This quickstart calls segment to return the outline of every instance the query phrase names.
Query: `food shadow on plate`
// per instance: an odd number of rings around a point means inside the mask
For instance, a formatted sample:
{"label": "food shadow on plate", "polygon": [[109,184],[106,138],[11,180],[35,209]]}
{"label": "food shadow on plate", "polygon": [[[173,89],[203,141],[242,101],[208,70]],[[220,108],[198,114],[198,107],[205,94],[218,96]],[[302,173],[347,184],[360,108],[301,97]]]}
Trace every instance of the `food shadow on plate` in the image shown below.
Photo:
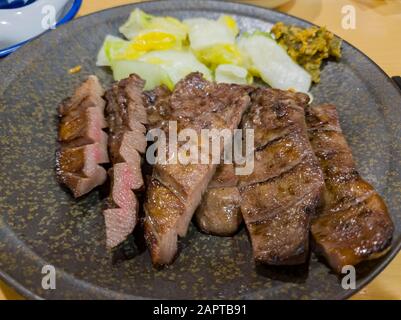
{"label": "food shadow on plate", "polygon": [[356,266],[356,276],[357,280],[360,280],[364,278],[370,276],[368,275],[372,273],[372,270],[374,270],[378,267],[376,266],[379,265],[385,261],[388,254],[386,254],[381,257],[377,259],[365,261]]}
{"label": "food shadow on plate", "polygon": [[[269,265],[260,263],[255,261],[255,272],[259,275],[273,280],[290,283],[296,283],[300,284],[305,283],[308,277],[309,271],[309,267],[311,255],[311,250],[309,250],[306,259],[305,263],[297,265]],[[248,241],[251,243],[251,239],[247,228],[245,228]]]}
{"label": "food shadow on plate", "polygon": [[125,262],[125,261],[133,259],[138,256],[142,254],[146,251],[146,244],[144,236],[143,227],[143,223],[138,223],[132,234],[127,237],[127,239],[112,251],[112,263],[113,265]]}
{"label": "food shadow on plate", "polygon": [[[370,260],[364,261],[359,264],[355,266],[356,276],[356,281],[360,281],[369,276],[375,268],[386,260],[387,254],[384,255],[384,256],[374,260]],[[349,271],[342,273],[339,274],[333,271],[332,269],[325,258],[320,255],[314,254],[313,255],[314,259],[319,263],[324,265],[327,269],[327,274],[330,275],[335,275],[337,278],[339,283],[341,283],[345,275],[349,274]]]}
{"label": "food shadow on plate", "polygon": [[[309,269],[310,254],[309,252],[305,263],[300,265],[286,266],[272,266],[266,265],[259,263],[254,263],[254,269],[257,274],[263,277],[283,282],[296,283],[304,284],[308,277]],[[213,235],[209,235],[201,230],[195,222],[193,222],[190,227],[187,237],[183,238],[179,240],[179,250],[183,250],[192,244],[192,240],[196,235],[196,233],[200,233],[206,236],[213,237],[220,237]],[[247,233],[245,239],[250,242],[249,234],[246,228],[244,223],[241,224],[236,233],[232,237],[237,236],[243,232]],[[253,263],[251,259],[249,263]],[[249,250],[253,250],[250,247]]]}
{"label": "food shadow on plate", "polygon": [[270,265],[264,265],[260,263],[255,263],[255,270],[258,275],[274,280],[284,282],[301,284],[305,282],[308,277],[309,271],[309,265],[310,255],[308,255],[307,261],[300,265],[292,265],[284,266],[280,265],[276,266]]}

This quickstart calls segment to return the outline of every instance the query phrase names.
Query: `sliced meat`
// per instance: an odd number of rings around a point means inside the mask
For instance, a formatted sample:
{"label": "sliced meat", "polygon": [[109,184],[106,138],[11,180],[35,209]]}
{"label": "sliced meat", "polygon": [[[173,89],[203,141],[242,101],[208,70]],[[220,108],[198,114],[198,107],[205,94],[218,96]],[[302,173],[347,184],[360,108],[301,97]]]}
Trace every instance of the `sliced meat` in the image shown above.
{"label": "sliced meat", "polygon": [[255,148],[260,151],[267,144],[284,136],[290,132],[299,130],[299,123],[305,122],[303,108],[309,101],[309,97],[304,94],[272,90],[257,90],[253,95],[253,107],[251,111],[247,113],[243,120],[241,125],[243,129],[253,129],[255,138]]}
{"label": "sliced meat", "polygon": [[141,169],[141,155],[146,151],[146,132],[147,116],[142,97],[142,92],[144,85],[144,80],[133,74],[117,83],[113,84],[112,88],[106,93],[109,131],[109,151],[111,160],[113,167],[109,170],[109,174],[111,182],[111,190],[108,202],[108,207],[104,212],[106,228],[106,242],[108,248],[114,248],[126,239],[127,236],[134,230],[138,217],[138,213],[139,207],[137,198],[134,192],[140,190],[144,185]]}
{"label": "sliced meat", "polygon": [[202,202],[196,212],[196,221],[201,230],[205,233],[220,236],[231,236],[237,232],[243,219],[241,214],[240,207],[241,196],[237,187],[220,187],[218,188],[211,188],[207,190],[202,200]]}
{"label": "sliced meat", "polygon": [[69,98],[65,99],[59,107],[59,113],[62,117],[72,113],[74,109],[77,110],[86,109],[92,107],[97,107],[104,111],[105,103],[102,97],[104,94],[104,90],[101,85],[98,78],[92,75],[76,89],[73,96]]}
{"label": "sliced meat", "polygon": [[87,193],[97,186],[103,184],[107,177],[105,169],[99,165],[109,161],[107,153],[107,135],[102,129],[107,126],[104,115],[105,102],[102,97],[104,93],[97,76],[89,76],[87,80],[80,85],[75,91],[73,96],[63,101],[59,108],[59,113],[60,117],[58,139],[60,143],[60,148],[56,154],[56,172],[59,181],[67,186],[72,192],[75,197],[79,197]]}
{"label": "sliced meat", "polygon": [[151,179],[147,189],[147,199],[144,206],[146,214],[146,219],[144,225],[144,230],[147,244],[150,250],[153,263],[161,265],[171,262],[177,252],[177,222],[185,210],[185,206],[179,198],[174,195],[174,193],[164,186],[156,179]]}
{"label": "sliced meat", "polygon": [[386,253],[390,246],[394,228],[386,206],[383,200],[369,183],[362,179],[358,173],[349,147],[341,130],[335,106],[331,105],[323,105],[309,108],[306,116],[310,140],[324,174],[325,184],[324,203],[321,214],[313,220],[311,229],[317,252],[325,257],[329,264],[336,272],[340,273],[345,265],[355,265],[363,261],[376,258]]}
{"label": "sliced meat", "polygon": [[80,146],[97,142],[107,143],[107,134],[98,128],[102,129],[107,127],[104,116],[103,108],[91,107],[62,117],[60,121],[59,137],[59,141],[63,143],[63,147],[69,147]]}
{"label": "sliced meat", "polygon": [[301,163],[306,155],[310,154],[310,148],[309,141],[305,139],[304,134],[298,130],[295,130],[275,140],[266,145],[260,150],[255,150],[254,155],[254,169],[252,174],[240,177],[240,186],[245,186],[266,181],[279,175],[286,172]]}
{"label": "sliced meat", "polygon": [[218,165],[215,173],[212,179],[209,184],[208,188],[210,189],[215,188],[232,187],[237,186],[238,182],[238,175],[235,174],[235,169],[234,164],[221,164],[219,165]]}
{"label": "sliced meat", "polygon": [[104,149],[102,144],[97,143],[86,145],[80,147],[68,148],[63,149],[57,152],[58,156],[58,169],[62,172],[70,173],[76,175],[84,177],[92,176],[99,166],[98,163],[104,163],[108,161],[107,150]]}
{"label": "sliced meat", "polygon": [[260,262],[275,265],[287,265],[304,263],[307,256],[309,247],[309,234],[310,220],[320,199],[322,188],[321,172],[319,168],[311,165],[306,161],[314,161],[314,159],[305,159],[305,163],[296,166],[287,172],[263,183],[254,184],[241,189],[242,200],[241,209],[251,237],[255,259]]}
{"label": "sliced meat", "polygon": [[254,171],[250,176],[239,176],[239,182],[241,197],[241,211],[250,235],[255,260],[262,263],[274,265],[289,265],[305,263],[309,248],[309,240],[310,221],[320,200],[323,184],[323,175],[308,140],[303,108],[307,107],[308,97],[304,94],[278,90],[261,88],[251,94],[251,107],[241,122],[244,129],[253,129],[255,134],[255,160]]}
{"label": "sliced meat", "polygon": [[195,216],[197,224],[204,233],[220,236],[231,236],[237,232],[243,220],[240,209],[240,195],[237,187],[238,181],[238,177],[235,173],[235,169],[234,164],[221,164],[217,166],[215,174],[210,182],[200,205],[196,211]]}
{"label": "sliced meat", "polygon": [[[209,184],[208,189],[203,197],[202,203],[196,211],[195,215],[199,226],[205,233],[222,236],[229,236],[235,233],[242,222],[242,217],[239,206],[239,192],[236,186],[239,178],[235,175],[233,164],[222,164],[217,166],[216,172]],[[145,104],[148,114],[148,125],[150,129],[155,128],[166,130],[168,127],[168,120],[171,116],[172,109],[170,103],[171,92],[166,87],[162,86],[144,93]]]}
{"label": "sliced meat", "polygon": [[154,89],[143,93],[143,98],[148,118],[148,125],[149,129],[158,128],[165,130],[167,130],[168,126],[168,120],[171,116],[171,104],[170,100],[171,96],[171,92],[166,86],[162,85]]}
{"label": "sliced meat", "polygon": [[[155,164],[152,177],[153,181],[148,189],[148,198],[144,207],[146,215],[145,222],[145,235],[151,254],[153,263],[161,265],[171,263],[175,256],[177,245],[177,235],[182,236],[186,234],[192,216],[199,203],[204,192],[216,169],[216,164],[190,164],[186,165],[180,163],[176,164]],[[244,111],[249,103],[249,96],[246,89],[237,85],[218,84],[207,82],[198,72],[189,75],[178,83],[169,100],[170,105],[168,120],[177,121],[177,126],[179,130],[190,128],[195,130],[199,136],[202,129],[227,129],[231,131],[237,127]],[[164,204],[164,209],[161,215],[158,204]],[[199,142],[195,147],[200,148]]]}

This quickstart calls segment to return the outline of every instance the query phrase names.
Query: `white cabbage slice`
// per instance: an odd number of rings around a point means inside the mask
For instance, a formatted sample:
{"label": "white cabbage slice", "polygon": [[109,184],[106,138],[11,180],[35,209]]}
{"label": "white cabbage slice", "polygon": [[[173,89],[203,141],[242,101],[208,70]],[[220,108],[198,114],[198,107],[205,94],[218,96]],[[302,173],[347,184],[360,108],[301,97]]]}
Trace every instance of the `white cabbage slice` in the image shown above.
{"label": "white cabbage slice", "polygon": [[285,50],[274,40],[267,34],[260,32],[256,32],[252,35],[246,34],[240,37],[238,41],[238,46],[248,62],[248,69],[254,71],[267,83],[272,87],[285,90],[292,89],[301,92],[308,92],[311,85],[311,77],[309,73],[291,59]]}
{"label": "white cabbage slice", "polygon": [[146,13],[139,9],[135,9],[130,15],[128,20],[118,29],[127,39],[135,40],[135,38],[140,37],[146,34],[150,33],[154,34],[158,38],[162,38],[161,40],[166,41],[163,35],[172,35],[178,42],[184,41],[187,37],[188,29],[186,25],[181,22],[177,19],[168,16],[164,17],[154,16]]}
{"label": "white cabbage slice", "polygon": [[308,92],[311,85],[311,77],[308,72],[291,59],[283,48],[267,33],[257,31],[252,34],[245,33],[236,40],[239,30],[236,22],[233,17],[225,15],[216,20],[203,18],[188,19],[183,22],[171,17],[157,17],[137,9],[130,13],[129,19],[119,29],[129,41],[111,35],[107,35],[97,57],[97,66],[111,66],[115,80],[119,80],[134,72],[147,81],[146,89],[150,89],[161,84],[165,84],[171,89],[179,81],[191,72],[201,72],[207,80],[219,82],[245,84],[252,83],[253,75],[258,76],[272,87],[286,90],[291,89],[302,92]]}
{"label": "white cabbage slice", "polygon": [[246,84],[250,84],[252,81],[252,76],[250,76],[247,69],[235,65],[227,64],[222,64],[217,67],[215,71],[215,81],[218,83],[225,83]]}
{"label": "white cabbage slice", "polygon": [[238,33],[238,28],[234,19],[229,16],[222,16],[217,20],[202,18],[196,18],[188,19],[184,20],[184,24],[188,26],[189,34],[190,45],[192,49],[196,51],[204,49],[210,47],[214,45],[220,45],[225,44],[234,45],[236,36]]}
{"label": "white cabbage slice", "polygon": [[120,59],[130,59],[137,58],[141,53],[132,51],[131,42],[112,35],[106,35],[105,39],[101,48],[98,53],[96,65],[99,66],[110,66],[112,61]]}
{"label": "white cabbage slice", "polygon": [[158,65],[166,71],[174,85],[180,80],[190,73],[198,71],[202,73],[206,80],[212,80],[212,76],[210,70],[203,64],[199,61],[191,51],[185,50],[180,51],[176,50],[164,50],[162,51],[152,51],[147,53],[139,58],[139,60],[150,64]]}
{"label": "white cabbage slice", "polygon": [[116,81],[126,78],[131,74],[134,73],[136,74],[146,81],[144,89],[149,90],[153,89],[158,86],[163,84],[167,86],[170,90],[173,89],[173,84],[170,78],[165,70],[159,66],[146,63],[146,62],[131,60],[130,61],[124,60],[114,61],[112,65],[113,76]]}

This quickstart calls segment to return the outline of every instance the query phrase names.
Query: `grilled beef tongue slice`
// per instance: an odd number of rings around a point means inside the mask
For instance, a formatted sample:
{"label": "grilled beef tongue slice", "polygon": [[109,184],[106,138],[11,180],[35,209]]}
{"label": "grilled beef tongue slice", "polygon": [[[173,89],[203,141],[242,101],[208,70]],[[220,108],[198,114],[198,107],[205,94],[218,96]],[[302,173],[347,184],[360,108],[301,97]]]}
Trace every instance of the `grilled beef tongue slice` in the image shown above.
{"label": "grilled beef tongue slice", "polygon": [[143,99],[147,113],[148,121],[148,128],[151,129],[157,128],[165,131],[168,130],[168,121],[171,116],[171,92],[166,86],[162,85],[152,90],[144,91],[143,94]]}
{"label": "grilled beef tongue slice", "polygon": [[146,132],[147,116],[142,97],[142,92],[144,85],[144,81],[136,75],[132,74],[127,78],[113,84],[111,89],[107,91],[106,96],[107,104],[106,109],[109,128],[109,139],[108,144],[111,161],[113,165],[109,172],[111,183],[111,189],[108,201],[108,207],[104,212],[106,228],[106,243],[108,248],[114,248],[126,239],[127,236],[132,233],[137,222],[139,206],[137,198],[134,192],[140,190],[143,186],[143,179],[141,169],[141,155],[146,151]]}
{"label": "grilled beef tongue slice", "polygon": [[254,171],[250,176],[239,176],[239,186],[241,197],[241,211],[250,235],[255,260],[260,263],[272,265],[291,265],[304,263],[308,255],[309,247],[309,240],[310,220],[319,202],[324,184],[322,173],[308,139],[305,121],[304,110],[308,102],[308,96],[304,94],[265,88],[259,88],[251,94],[251,105],[248,111],[243,117],[242,124],[243,129],[254,129],[255,139],[254,162]]}
{"label": "grilled beef tongue slice", "polygon": [[196,221],[200,229],[205,233],[220,236],[233,236],[238,230],[243,220],[240,208],[241,197],[238,189],[235,185],[234,187],[228,187],[208,188],[203,197],[200,205],[196,212]]}
{"label": "grilled beef tongue slice", "polygon": [[[216,164],[190,164],[186,165],[178,163],[176,164],[156,164],[153,170],[152,181],[147,191],[147,199],[144,206],[146,216],[144,224],[145,228],[145,236],[151,255],[154,265],[162,265],[172,263],[177,251],[177,235],[184,237],[193,214],[200,202],[203,194],[216,169]],[[169,100],[168,120],[177,121],[178,130],[189,128],[194,129],[200,137],[200,129],[227,129],[232,130],[237,128],[243,113],[249,103],[249,95],[245,88],[237,85],[219,84],[209,82],[204,79],[200,73],[192,73],[178,83]],[[200,148],[199,143],[196,147]]]}
{"label": "grilled beef tongue slice", "polygon": [[335,105],[321,105],[314,107],[308,108],[306,117],[310,141],[323,171],[325,182],[324,203],[321,214],[312,221],[311,229],[317,253],[323,255],[334,271],[340,273],[345,265],[355,265],[363,261],[380,257],[390,248],[394,227],[385,203],[370,184],[361,178],[357,171],[351,151],[341,130]]}
{"label": "grilled beef tongue slice", "polygon": [[103,184],[107,177],[105,169],[98,164],[109,163],[107,152],[107,135],[102,129],[108,126],[104,117],[105,102],[102,98],[104,91],[97,77],[92,75],[76,89],[72,97],[64,100],[59,107],[59,113],[60,119],[58,137],[60,147],[56,154],[56,172],[59,181],[67,186],[72,192],[75,197],[79,197],[87,193],[97,186]]}
{"label": "grilled beef tongue slice", "polygon": [[240,208],[240,195],[237,187],[238,181],[238,177],[235,173],[235,169],[234,164],[221,164],[217,166],[215,174],[209,184],[208,188],[203,197],[201,204],[196,211],[195,216],[198,227],[205,233],[220,236],[231,236],[237,232],[243,220]]}
{"label": "grilled beef tongue slice", "polygon": [[[242,217],[239,206],[239,192],[236,187],[238,179],[234,172],[234,164],[221,164],[217,166],[216,172],[209,184],[208,188],[203,197],[201,204],[195,212],[196,221],[201,230],[206,233],[221,236],[229,236],[237,232],[242,221]],[[144,98],[148,116],[148,128],[153,128],[166,129],[168,125],[168,120],[171,115],[171,108],[170,101],[171,93],[168,88],[163,85],[152,90],[144,92]]]}

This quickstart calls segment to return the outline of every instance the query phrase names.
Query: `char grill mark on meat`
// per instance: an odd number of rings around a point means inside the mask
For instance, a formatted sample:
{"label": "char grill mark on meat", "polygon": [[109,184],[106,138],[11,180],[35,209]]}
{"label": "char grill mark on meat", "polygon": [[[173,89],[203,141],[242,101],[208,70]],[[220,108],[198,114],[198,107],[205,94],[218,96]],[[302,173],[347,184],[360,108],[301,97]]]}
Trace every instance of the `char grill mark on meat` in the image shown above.
{"label": "char grill mark on meat", "polygon": [[58,140],[60,144],[60,148],[56,154],[56,172],[59,181],[67,186],[72,192],[75,197],[79,197],[87,193],[97,186],[103,184],[107,177],[105,169],[98,164],[109,163],[107,152],[107,135],[102,129],[107,126],[104,116],[105,101],[102,98],[104,91],[97,77],[92,75],[75,90],[73,96],[63,101],[59,108],[59,112],[60,120],[59,125]]}
{"label": "char grill mark on meat", "polygon": [[[177,250],[177,236],[185,236],[192,216],[199,203],[204,192],[216,169],[216,165],[210,164],[191,164],[185,165],[179,164],[158,164],[154,166],[152,180],[147,192],[147,200],[144,206],[146,215],[145,222],[145,236],[150,250],[153,263],[157,265],[170,264],[173,260]],[[211,83],[207,81],[198,72],[189,75],[178,83],[169,100],[168,120],[173,120],[177,121],[178,130],[189,128],[194,129],[199,135],[201,129],[227,129],[232,130],[237,128],[243,113],[249,103],[249,96],[246,90],[240,86],[232,85]]]}
{"label": "char grill mark on meat", "polygon": [[108,248],[114,248],[126,239],[126,238],[133,230],[136,224],[138,216],[139,204],[136,196],[133,190],[140,190],[143,186],[143,179],[141,169],[141,155],[146,151],[146,132],[147,116],[142,97],[142,92],[144,85],[144,80],[133,74],[117,83],[113,84],[112,88],[106,93],[107,105],[107,118],[109,126],[109,142],[108,144],[110,156],[113,167],[109,170],[109,174],[111,182],[111,189],[108,203],[108,207],[104,212],[106,228],[106,243]]}
{"label": "char grill mark on meat", "polygon": [[317,252],[324,256],[332,268],[339,273],[344,265],[355,265],[363,261],[379,257],[388,251],[391,243],[394,227],[383,199],[379,196],[371,185],[361,178],[357,171],[350,149],[341,130],[336,109],[334,105],[323,105],[309,108],[306,115],[310,141],[323,171],[325,182],[324,202],[321,215],[313,219],[311,229]]}
{"label": "char grill mark on meat", "polygon": [[322,173],[308,139],[304,113],[304,109],[307,105],[308,97],[304,94],[272,89],[261,88],[251,93],[251,106],[242,121],[242,127],[246,129],[254,129],[255,139],[255,159],[254,172],[248,176],[239,176],[239,186],[242,199],[241,204],[241,211],[250,235],[255,260],[262,263],[274,265],[289,265],[305,263],[309,248],[309,240],[310,219],[319,203],[324,183]]}

